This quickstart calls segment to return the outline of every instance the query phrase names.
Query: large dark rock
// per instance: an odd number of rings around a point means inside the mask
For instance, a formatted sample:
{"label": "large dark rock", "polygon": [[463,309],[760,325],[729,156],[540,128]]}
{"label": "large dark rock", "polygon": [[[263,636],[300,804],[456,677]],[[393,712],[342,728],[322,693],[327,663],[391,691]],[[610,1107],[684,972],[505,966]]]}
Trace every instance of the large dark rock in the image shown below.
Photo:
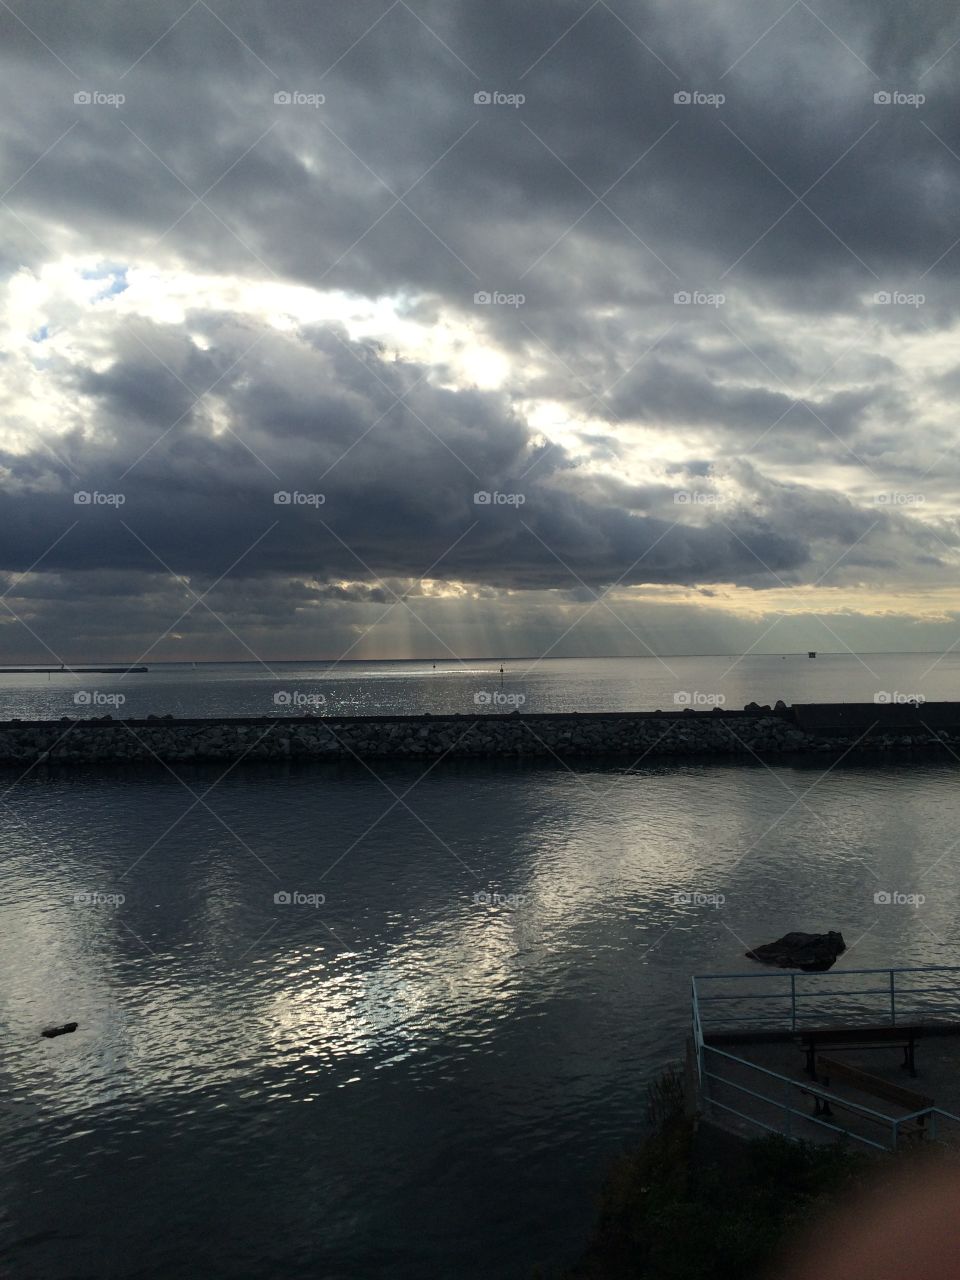
{"label": "large dark rock", "polygon": [[765,963],[785,968],[795,968],[807,971],[820,971],[829,969],[846,949],[841,932],[832,931],[822,934],[811,934],[797,931],[788,933],[774,942],[762,945],[745,953],[746,957]]}

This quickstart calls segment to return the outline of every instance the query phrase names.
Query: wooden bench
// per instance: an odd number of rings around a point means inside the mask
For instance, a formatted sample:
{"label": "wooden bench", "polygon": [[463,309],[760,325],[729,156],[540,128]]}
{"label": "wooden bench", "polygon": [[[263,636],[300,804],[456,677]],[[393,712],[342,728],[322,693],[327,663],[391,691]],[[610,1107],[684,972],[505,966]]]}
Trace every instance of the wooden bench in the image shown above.
{"label": "wooden bench", "polygon": [[[913,1113],[935,1105],[933,1098],[864,1071],[860,1068],[833,1058],[820,1056],[820,1066],[824,1073],[822,1081],[825,1088],[830,1089],[831,1079],[838,1079],[854,1087],[860,1091],[899,1104]],[[832,1115],[830,1100],[814,1095],[816,1115]],[[917,1123],[922,1129],[924,1122],[924,1117],[917,1118]]]}
{"label": "wooden bench", "polygon": [[821,1047],[828,1047],[839,1050],[869,1050],[901,1046],[904,1050],[903,1067],[909,1070],[911,1076],[915,1078],[917,1074],[915,1066],[915,1043],[923,1035],[923,1027],[919,1025],[897,1026],[867,1027],[829,1027],[809,1029],[798,1034],[798,1039],[805,1049],[806,1055],[805,1071],[812,1079],[817,1080],[816,1056]]}

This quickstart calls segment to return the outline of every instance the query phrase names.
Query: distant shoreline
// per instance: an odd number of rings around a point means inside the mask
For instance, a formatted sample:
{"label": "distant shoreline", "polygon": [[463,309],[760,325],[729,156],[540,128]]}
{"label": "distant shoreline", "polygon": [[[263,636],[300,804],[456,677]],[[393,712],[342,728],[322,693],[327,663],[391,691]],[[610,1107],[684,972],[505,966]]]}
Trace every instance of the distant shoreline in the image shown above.
{"label": "distant shoreline", "polygon": [[53,674],[76,675],[99,674],[140,674],[149,672],[149,668],[145,666],[130,666],[114,665],[99,667],[70,667],[66,666],[25,668],[15,667],[0,667],[0,674]]}
{"label": "distant shoreline", "polygon": [[[638,662],[676,660],[771,658],[796,658],[808,662],[808,650],[779,652],[750,650],[746,652],[679,653],[671,652],[630,655],[603,654],[583,655],[508,655],[455,657],[440,655],[428,657],[341,658],[337,657],[215,659],[203,658],[151,659],[151,667],[255,666],[268,670],[272,667],[324,665],[347,666],[408,665],[454,668],[482,664],[499,665],[503,663],[537,666],[543,663],[607,661],[616,662]],[[843,650],[817,650],[817,659],[837,657],[944,657],[941,650],[900,651],[890,650]],[[146,670],[138,665],[93,660],[73,667],[67,666],[66,673],[100,671],[104,669]],[[0,669],[0,674],[58,673],[61,668],[13,664]]]}

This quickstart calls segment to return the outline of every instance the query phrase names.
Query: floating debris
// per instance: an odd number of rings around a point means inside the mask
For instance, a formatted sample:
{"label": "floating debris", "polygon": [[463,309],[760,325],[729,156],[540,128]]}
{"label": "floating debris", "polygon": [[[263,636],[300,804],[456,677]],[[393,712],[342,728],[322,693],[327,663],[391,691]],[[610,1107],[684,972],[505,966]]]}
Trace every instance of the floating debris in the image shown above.
{"label": "floating debris", "polygon": [[59,1026],[49,1027],[42,1030],[42,1036],[46,1038],[53,1038],[64,1034],[71,1033],[77,1030],[78,1026],[78,1022],[70,1022]]}

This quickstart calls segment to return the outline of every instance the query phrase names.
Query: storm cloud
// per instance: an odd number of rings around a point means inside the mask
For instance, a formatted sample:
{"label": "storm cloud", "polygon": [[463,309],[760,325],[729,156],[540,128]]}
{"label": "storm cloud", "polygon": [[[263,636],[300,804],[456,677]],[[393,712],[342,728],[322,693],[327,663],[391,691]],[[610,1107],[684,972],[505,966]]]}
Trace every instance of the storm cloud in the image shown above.
{"label": "storm cloud", "polygon": [[[955,587],[957,238],[960,18],[948,4],[785,5],[680,3],[378,4],[51,3],[0,11],[5,131],[0,136],[4,425],[0,438],[0,567],[8,593],[1,635],[8,657],[37,658],[79,636],[90,653],[112,634],[114,654],[170,629],[182,600],[207,589],[237,642],[284,649],[284,629],[334,626],[337,647],[392,600],[430,597],[431,627],[442,627],[444,603],[492,601],[528,650],[546,612],[609,593],[622,612],[670,588],[686,603],[682,631],[712,627],[713,589],[760,629],[756,593],[793,592],[796,612],[821,610],[825,590],[863,592],[863,636],[901,590],[937,593],[928,615],[943,626],[943,593]],[[224,637],[209,609],[191,612],[199,654]],[[927,616],[915,599],[904,611],[904,636]]]}

